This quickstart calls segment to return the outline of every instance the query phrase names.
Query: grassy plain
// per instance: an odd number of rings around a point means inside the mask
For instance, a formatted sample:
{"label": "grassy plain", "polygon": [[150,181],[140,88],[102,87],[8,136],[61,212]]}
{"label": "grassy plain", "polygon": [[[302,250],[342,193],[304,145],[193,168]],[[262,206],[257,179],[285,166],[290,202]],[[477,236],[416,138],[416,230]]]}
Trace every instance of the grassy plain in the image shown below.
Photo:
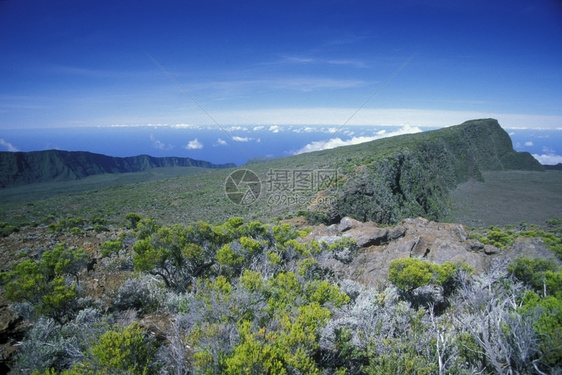
{"label": "grassy plain", "polygon": [[487,171],[483,173],[484,181],[470,181],[459,185],[450,195],[452,209],[448,221],[476,227],[494,225],[502,226],[524,222],[531,224],[544,225],[546,220],[562,217],[562,171],[546,171],[542,172],[530,171]]}

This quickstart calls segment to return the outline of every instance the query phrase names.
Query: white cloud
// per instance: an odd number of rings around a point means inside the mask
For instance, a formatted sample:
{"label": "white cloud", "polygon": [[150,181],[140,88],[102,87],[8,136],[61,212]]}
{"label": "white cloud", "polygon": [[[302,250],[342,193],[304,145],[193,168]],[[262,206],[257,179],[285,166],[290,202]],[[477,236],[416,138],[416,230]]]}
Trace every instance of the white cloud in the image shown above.
{"label": "white cloud", "polygon": [[157,139],[151,134],[150,137],[150,141],[151,139],[154,148],[162,150],[170,150],[174,148],[174,146],[169,144],[166,144]]}
{"label": "white cloud", "polygon": [[0,146],[1,146],[5,147],[7,151],[14,152],[20,151],[17,148],[2,138],[0,138]]}
{"label": "white cloud", "polygon": [[253,140],[253,138],[245,137],[236,136],[232,136],[232,139],[237,142],[248,142],[252,140]]}
{"label": "white cloud", "polygon": [[184,129],[182,128],[197,129],[201,129],[203,128],[199,125],[189,124],[181,123],[176,124],[171,126],[173,128],[177,128]]}
{"label": "white cloud", "polygon": [[197,140],[199,139],[195,138],[194,140],[189,141],[185,148],[189,150],[201,149],[204,147],[202,143]]}
{"label": "white cloud", "polygon": [[229,132],[238,131],[247,131],[248,129],[247,127],[239,126],[232,126],[225,129]]}
{"label": "white cloud", "polygon": [[312,127],[308,127],[308,126],[306,127],[299,127],[293,130],[294,133],[308,133],[316,131],[314,130],[318,131],[319,130]]}
{"label": "white cloud", "polygon": [[256,126],[252,129],[255,131],[263,130],[265,127],[266,126]]}
{"label": "white cloud", "polygon": [[269,131],[273,132],[274,133],[278,133],[280,130],[279,126],[277,125],[273,125],[269,127]]}
{"label": "white cloud", "polygon": [[334,148],[343,146],[359,144],[382,138],[406,134],[418,133],[422,131],[419,127],[415,126],[406,125],[401,128],[392,132],[379,131],[375,136],[366,136],[354,137],[348,140],[343,140],[338,137],[327,140],[311,142],[293,154],[298,154],[315,151]]}
{"label": "white cloud", "polygon": [[217,143],[214,144],[214,146],[226,146],[227,144],[225,140],[221,138],[217,138]]}
{"label": "white cloud", "polygon": [[536,154],[532,154],[533,157],[538,160],[541,164],[546,165],[555,165],[559,163],[562,163],[562,156],[552,153],[548,153],[550,154],[540,154],[542,155]]}
{"label": "white cloud", "polygon": [[527,147],[530,147],[534,145],[532,141],[528,141],[523,144]]}

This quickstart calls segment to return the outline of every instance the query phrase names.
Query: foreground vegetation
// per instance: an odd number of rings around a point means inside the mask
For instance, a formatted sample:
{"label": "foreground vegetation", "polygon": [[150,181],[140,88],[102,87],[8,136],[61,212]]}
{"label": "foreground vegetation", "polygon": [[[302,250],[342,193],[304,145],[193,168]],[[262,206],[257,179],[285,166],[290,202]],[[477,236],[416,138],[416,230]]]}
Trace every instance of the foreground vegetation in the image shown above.
{"label": "foreground vegetation", "polygon": [[[550,261],[524,258],[498,263],[479,276],[464,264],[446,263],[439,265],[411,258],[391,262],[388,281],[375,288],[339,278],[320,266],[322,260],[344,261],[359,251],[353,240],[345,239],[331,244],[300,241],[307,232],[284,224],[266,224],[234,217],[217,226],[202,221],[189,225],[167,225],[129,213],[126,218],[129,229],[101,246],[102,257],[95,266],[88,251],[59,243],[46,250],[16,254],[20,260],[2,275],[3,290],[13,309],[28,322],[28,331],[12,364],[12,372],[20,374],[212,374],[216,373],[237,374],[393,374],[554,373],[562,371],[562,269]],[[541,232],[536,228],[516,232],[493,228],[475,237],[504,246],[515,235],[537,236],[561,242],[557,231]],[[68,219],[51,223],[50,231],[66,231],[67,236],[78,236],[88,223]],[[91,272],[98,276],[125,275],[117,286],[103,290],[91,286]],[[553,228],[561,223],[551,221]]]}

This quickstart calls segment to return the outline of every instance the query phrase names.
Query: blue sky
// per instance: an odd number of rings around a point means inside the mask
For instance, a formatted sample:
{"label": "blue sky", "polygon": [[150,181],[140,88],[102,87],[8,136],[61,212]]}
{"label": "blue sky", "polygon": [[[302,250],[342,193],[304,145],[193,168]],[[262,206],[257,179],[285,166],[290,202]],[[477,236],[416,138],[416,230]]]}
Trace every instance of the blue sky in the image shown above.
{"label": "blue sky", "polygon": [[[216,0],[190,1],[75,1],[1,0],[0,11],[0,130],[127,126],[165,125],[270,125],[283,124],[322,125],[388,125],[420,127],[454,125],[473,118],[495,117],[504,128],[562,128],[562,4],[559,0],[511,1],[404,1],[220,1]],[[8,148],[12,141],[0,133],[0,150]],[[162,71],[153,60],[162,66],[171,76]]]}

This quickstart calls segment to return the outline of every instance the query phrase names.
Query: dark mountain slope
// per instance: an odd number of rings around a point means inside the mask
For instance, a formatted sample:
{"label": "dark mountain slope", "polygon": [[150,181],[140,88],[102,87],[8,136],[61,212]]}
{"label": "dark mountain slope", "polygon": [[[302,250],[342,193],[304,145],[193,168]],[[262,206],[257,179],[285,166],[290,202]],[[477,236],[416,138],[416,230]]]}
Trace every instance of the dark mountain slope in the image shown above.
{"label": "dark mountain slope", "polygon": [[446,215],[448,192],[459,184],[471,179],[482,180],[482,171],[493,170],[544,170],[543,166],[528,153],[521,153],[514,151],[510,137],[494,119],[471,120],[462,124],[438,130],[380,140],[339,151],[349,153],[347,170],[336,193],[338,197],[336,203],[326,207],[311,207],[315,210],[321,209],[325,221],[336,222],[342,217],[349,216],[365,221],[369,220],[381,223],[394,223],[403,218],[421,216],[435,220],[441,219]]}
{"label": "dark mountain slope", "polygon": [[559,163],[555,165],[544,165],[545,169],[550,170],[555,170],[562,171],[562,163]]}
{"label": "dark mountain slope", "polygon": [[158,158],[145,155],[130,157],[114,157],[87,152],[73,152],[54,150],[32,152],[0,152],[0,187],[4,187],[41,182],[75,180],[94,175],[109,173],[119,173],[140,172],[155,168],[170,167],[196,167],[213,169],[234,167],[234,164],[227,164],[217,165],[209,162],[191,159],[192,158],[162,157]]}

